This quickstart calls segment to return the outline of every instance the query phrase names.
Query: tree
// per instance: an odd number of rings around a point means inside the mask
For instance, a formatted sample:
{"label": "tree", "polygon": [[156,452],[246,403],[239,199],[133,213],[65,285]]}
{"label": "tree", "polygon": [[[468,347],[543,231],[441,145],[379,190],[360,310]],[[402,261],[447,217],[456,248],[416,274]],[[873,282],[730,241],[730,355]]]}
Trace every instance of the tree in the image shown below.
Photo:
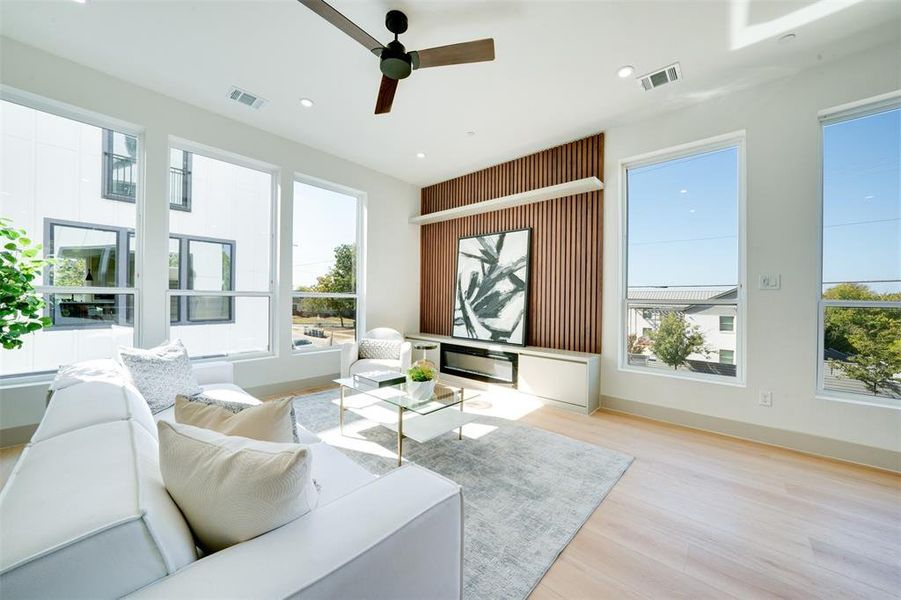
{"label": "tree", "polygon": [[[838,351],[849,356],[846,360],[830,359],[829,364],[850,378],[860,381],[875,394],[893,383],[895,374],[901,372],[901,310],[890,307],[852,307],[828,306],[824,314],[824,348]],[[896,302],[901,300],[901,293],[878,293],[865,285],[853,283],[841,283],[824,292],[823,297],[828,300],[839,300]]]}
{"label": "tree", "polygon": [[650,345],[650,340],[645,337],[640,337],[636,334],[629,334],[627,337],[627,352],[630,354],[642,354]]}
{"label": "tree", "polygon": [[[311,286],[299,286],[297,291],[304,291],[324,293],[352,293],[355,289],[355,244],[341,244],[334,249],[335,263],[327,273],[318,277],[315,284]],[[355,318],[355,300],[351,298],[328,298],[314,297],[306,299],[310,310],[334,315],[339,318],[341,328],[345,327],[344,320]]]}
{"label": "tree", "polygon": [[686,363],[688,356],[697,353],[707,355],[709,352],[704,343],[704,337],[697,325],[690,325],[683,314],[678,312],[665,312],[661,318],[658,327],[650,333],[651,349],[655,356],[675,369]]}
{"label": "tree", "polygon": [[14,228],[8,219],[0,218],[0,299],[0,345],[7,349],[20,348],[23,344],[21,337],[28,333],[32,333],[50,325],[50,319],[39,315],[45,303],[34,289],[33,282],[38,276],[42,267],[50,262],[37,257],[42,245],[32,243],[24,230]]}
{"label": "tree", "polygon": [[895,374],[901,372],[901,321],[882,314],[870,314],[865,326],[855,325],[849,334],[849,340],[853,347],[853,352],[846,361],[830,360],[831,365],[836,367],[849,377],[863,382],[874,395],[882,388],[888,387],[894,380]]}

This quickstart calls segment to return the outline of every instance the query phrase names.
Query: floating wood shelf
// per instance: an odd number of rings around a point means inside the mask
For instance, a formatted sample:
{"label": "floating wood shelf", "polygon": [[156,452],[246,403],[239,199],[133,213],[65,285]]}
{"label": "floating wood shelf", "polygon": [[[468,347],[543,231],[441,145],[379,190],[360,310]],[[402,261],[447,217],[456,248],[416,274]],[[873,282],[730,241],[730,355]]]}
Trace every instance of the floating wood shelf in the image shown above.
{"label": "floating wood shelf", "polygon": [[603,183],[596,177],[588,177],[581,179],[510,195],[494,199],[409,218],[409,223],[421,225],[455,219],[548,200],[592,192],[603,189]]}

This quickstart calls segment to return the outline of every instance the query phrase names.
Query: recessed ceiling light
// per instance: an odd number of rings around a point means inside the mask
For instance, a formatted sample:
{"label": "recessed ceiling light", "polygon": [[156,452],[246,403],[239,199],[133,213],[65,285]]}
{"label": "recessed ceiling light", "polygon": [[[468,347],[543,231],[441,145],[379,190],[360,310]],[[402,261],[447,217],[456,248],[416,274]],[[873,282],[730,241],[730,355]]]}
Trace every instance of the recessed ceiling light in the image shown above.
{"label": "recessed ceiling light", "polygon": [[80,4],[84,4],[88,1],[86,0],[72,0],[75,2]]}
{"label": "recessed ceiling light", "polygon": [[681,189],[680,192],[680,194],[687,194],[688,190],[686,189]]}
{"label": "recessed ceiling light", "polygon": [[778,43],[783,44],[787,43],[792,41],[797,37],[795,33],[788,33],[778,38]]}
{"label": "recessed ceiling light", "polygon": [[417,152],[416,157],[419,159],[424,159],[426,156],[427,155],[423,152]]}
{"label": "recessed ceiling light", "polygon": [[466,134],[467,136],[471,137],[476,135],[476,132],[471,130],[469,131],[467,131]]}
{"label": "recessed ceiling light", "polygon": [[634,67],[629,65],[625,65],[618,69],[617,72],[618,77],[622,78],[626,78],[630,76],[634,73]]}
{"label": "recessed ceiling light", "polygon": [[305,97],[300,99],[300,103],[303,107],[307,108],[311,108],[314,104],[314,102],[310,99]]}

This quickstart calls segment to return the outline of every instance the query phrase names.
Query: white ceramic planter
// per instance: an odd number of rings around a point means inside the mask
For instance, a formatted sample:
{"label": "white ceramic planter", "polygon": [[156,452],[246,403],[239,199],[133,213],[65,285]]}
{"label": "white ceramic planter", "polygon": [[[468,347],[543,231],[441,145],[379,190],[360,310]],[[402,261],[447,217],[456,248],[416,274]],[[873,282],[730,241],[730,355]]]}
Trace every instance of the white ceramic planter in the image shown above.
{"label": "white ceramic planter", "polygon": [[407,385],[407,393],[413,398],[417,400],[425,400],[429,398],[433,395],[436,382],[434,379],[426,382],[419,382],[408,380]]}

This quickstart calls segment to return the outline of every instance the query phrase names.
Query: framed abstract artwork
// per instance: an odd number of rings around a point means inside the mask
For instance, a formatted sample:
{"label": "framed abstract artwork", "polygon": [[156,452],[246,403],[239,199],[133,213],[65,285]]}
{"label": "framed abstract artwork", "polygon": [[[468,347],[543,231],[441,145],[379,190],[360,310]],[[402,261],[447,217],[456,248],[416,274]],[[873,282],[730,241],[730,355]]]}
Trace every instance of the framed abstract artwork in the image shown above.
{"label": "framed abstract artwork", "polygon": [[462,238],[458,240],[455,293],[452,333],[453,337],[519,345],[526,345],[531,228]]}

